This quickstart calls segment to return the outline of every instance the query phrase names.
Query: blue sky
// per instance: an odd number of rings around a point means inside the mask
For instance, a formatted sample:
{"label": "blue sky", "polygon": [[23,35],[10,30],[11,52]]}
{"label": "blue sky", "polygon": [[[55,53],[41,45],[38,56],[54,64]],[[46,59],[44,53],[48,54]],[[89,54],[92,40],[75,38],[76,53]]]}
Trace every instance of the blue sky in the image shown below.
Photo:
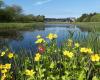
{"label": "blue sky", "polygon": [[4,0],[5,3],[9,5],[15,4],[21,6],[23,9],[25,14],[29,14],[40,15],[38,14],[42,15],[46,15],[44,16],[48,17],[62,18],[69,17],[78,17],[82,14],[84,13],[97,12],[99,13],[100,11],[100,0]]}

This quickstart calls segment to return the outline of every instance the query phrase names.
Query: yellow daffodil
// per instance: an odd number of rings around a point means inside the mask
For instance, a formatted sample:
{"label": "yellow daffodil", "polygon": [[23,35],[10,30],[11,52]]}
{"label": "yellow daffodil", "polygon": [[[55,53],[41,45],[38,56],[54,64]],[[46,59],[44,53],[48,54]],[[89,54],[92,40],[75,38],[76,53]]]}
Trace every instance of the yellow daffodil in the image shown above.
{"label": "yellow daffodil", "polygon": [[35,73],[35,71],[31,70],[27,70],[29,69],[25,70],[25,75],[29,76],[33,76]]}
{"label": "yellow daffodil", "polygon": [[66,50],[64,52],[63,50],[63,55],[68,57],[71,58],[75,55],[73,53]]}
{"label": "yellow daffodil", "polygon": [[46,41],[42,38],[40,38],[36,41],[35,42],[36,44],[40,43],[44,43]]}
{"label": "yellow daffodil", "polygon": [[79,47],[80,46],[79,43],[75,43],[75,47]]}
{"label": "yellow daffodil", "polygon": [[11,68],[11,64],[8,63],[2,66],[4,67],[2,68],[6,69],[10,69]]}
{"label": "yellow daffodil", "polygon": [[91,61],[95,62],[93,61],[99,61],[100,60],[100,56],[98,54],[95,54],[91,55]]}
{"label": "yellow daffodil", "polygon": [[37,35],[38,40],[40,37],[41,39],[41,35]]}
{"label": "yellow daffodil", "polygon": [[41,57],[40,53],[37,53],[34,59],[35,61],[39,61]]}
{"label": "yellow daffodil", "polygon": [[51,40],[57,38],[57,35],[52,33],[51,33],[46,37]]}
{"label": "yellow daffodil", "polygon": [[1,56],[3,56],[7,53],[3,51],[1,54]]}
{"label": "yellow daffodil", "polygon": [[13,58],[14,54],[13,56],[13,53],[9,53],[8,56],[8,58],[11,58],[9,59]]}

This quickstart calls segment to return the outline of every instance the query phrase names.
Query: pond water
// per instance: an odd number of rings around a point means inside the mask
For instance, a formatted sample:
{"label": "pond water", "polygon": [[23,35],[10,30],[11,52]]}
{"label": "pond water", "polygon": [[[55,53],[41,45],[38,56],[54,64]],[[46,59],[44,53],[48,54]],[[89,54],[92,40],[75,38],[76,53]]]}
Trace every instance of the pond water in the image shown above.
{"label": "pond water", "polygon": [[36,40],[36,36],[39,35],[43,36],[47,41],[49,40],[45,38],[49,33],[54,33],[58,35],[57,42],[58,40],[58,45],[60,45],[60,43],[64,40],[68,39],[72,33],[73,37],[73,39],[76,40],[82,39],[82,35],[83,37],[86,36],[87,36],[88,32],[89,31],[83,31],[75,25],[67,24],[45,24],[45,26],[43,27],[32,30],[18,31],[12,31],[14,30],[9,31],[5,31],[5,32],[1,30],[0,33],[0,48],[3,48],[10,47],[11,50],[15,52],[19,51],[19,49],[23,49],[31,51],[34,53],[36,50],[36,46],[35,42]]}

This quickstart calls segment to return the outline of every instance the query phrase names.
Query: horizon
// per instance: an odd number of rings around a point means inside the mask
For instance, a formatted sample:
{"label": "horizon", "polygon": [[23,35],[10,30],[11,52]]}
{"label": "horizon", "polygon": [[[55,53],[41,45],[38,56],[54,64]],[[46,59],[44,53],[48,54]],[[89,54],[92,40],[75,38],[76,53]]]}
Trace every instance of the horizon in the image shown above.
{"label": "horizon", "polygon": [[73,17],[77,18],[81,16],[82,14],[87,13],[92,13],[94,12],[99,13],[100,11],[100,6],[98,6],[100,3],[100,1],[98,0],[93,1],[95,0],[90,1],[92,0],[79,0],[75,1],[71,0],[24,0],[24,2],[20,0],[11,0],[7,1],[9,0],[4,0],[4,4],[5,3],[8,5],[13,5],[13,4],[21,6],[23,10],[23,13],[26,14],[41,15],[43,15],[47,18],[62,18]]}

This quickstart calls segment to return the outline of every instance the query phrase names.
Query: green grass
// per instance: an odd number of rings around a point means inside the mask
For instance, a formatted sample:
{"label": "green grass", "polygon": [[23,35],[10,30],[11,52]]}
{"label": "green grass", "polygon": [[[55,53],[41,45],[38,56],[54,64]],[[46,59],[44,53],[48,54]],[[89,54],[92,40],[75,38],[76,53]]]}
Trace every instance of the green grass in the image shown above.
{"label": "green grass", "polygon": [[100,22],[77,22],[75,23],[71,23],[77,25],[78,25],[78,27],[84,30],[92,31],[96,30],[94,31],[100,31]]}
{"label": "green grass", "polygon": [[5,30],[14,29],[22,30],[23,29],[32,29],[33,27],[33,29],[40,26],[44,25],[44,23],[40,22],[34,22],[32,23],[0,23],[0,29],[4,30],[3,29]]}
{"label": "green grass", "polygon": [[47,22],[47,24],[67,24],[69,22]]}

